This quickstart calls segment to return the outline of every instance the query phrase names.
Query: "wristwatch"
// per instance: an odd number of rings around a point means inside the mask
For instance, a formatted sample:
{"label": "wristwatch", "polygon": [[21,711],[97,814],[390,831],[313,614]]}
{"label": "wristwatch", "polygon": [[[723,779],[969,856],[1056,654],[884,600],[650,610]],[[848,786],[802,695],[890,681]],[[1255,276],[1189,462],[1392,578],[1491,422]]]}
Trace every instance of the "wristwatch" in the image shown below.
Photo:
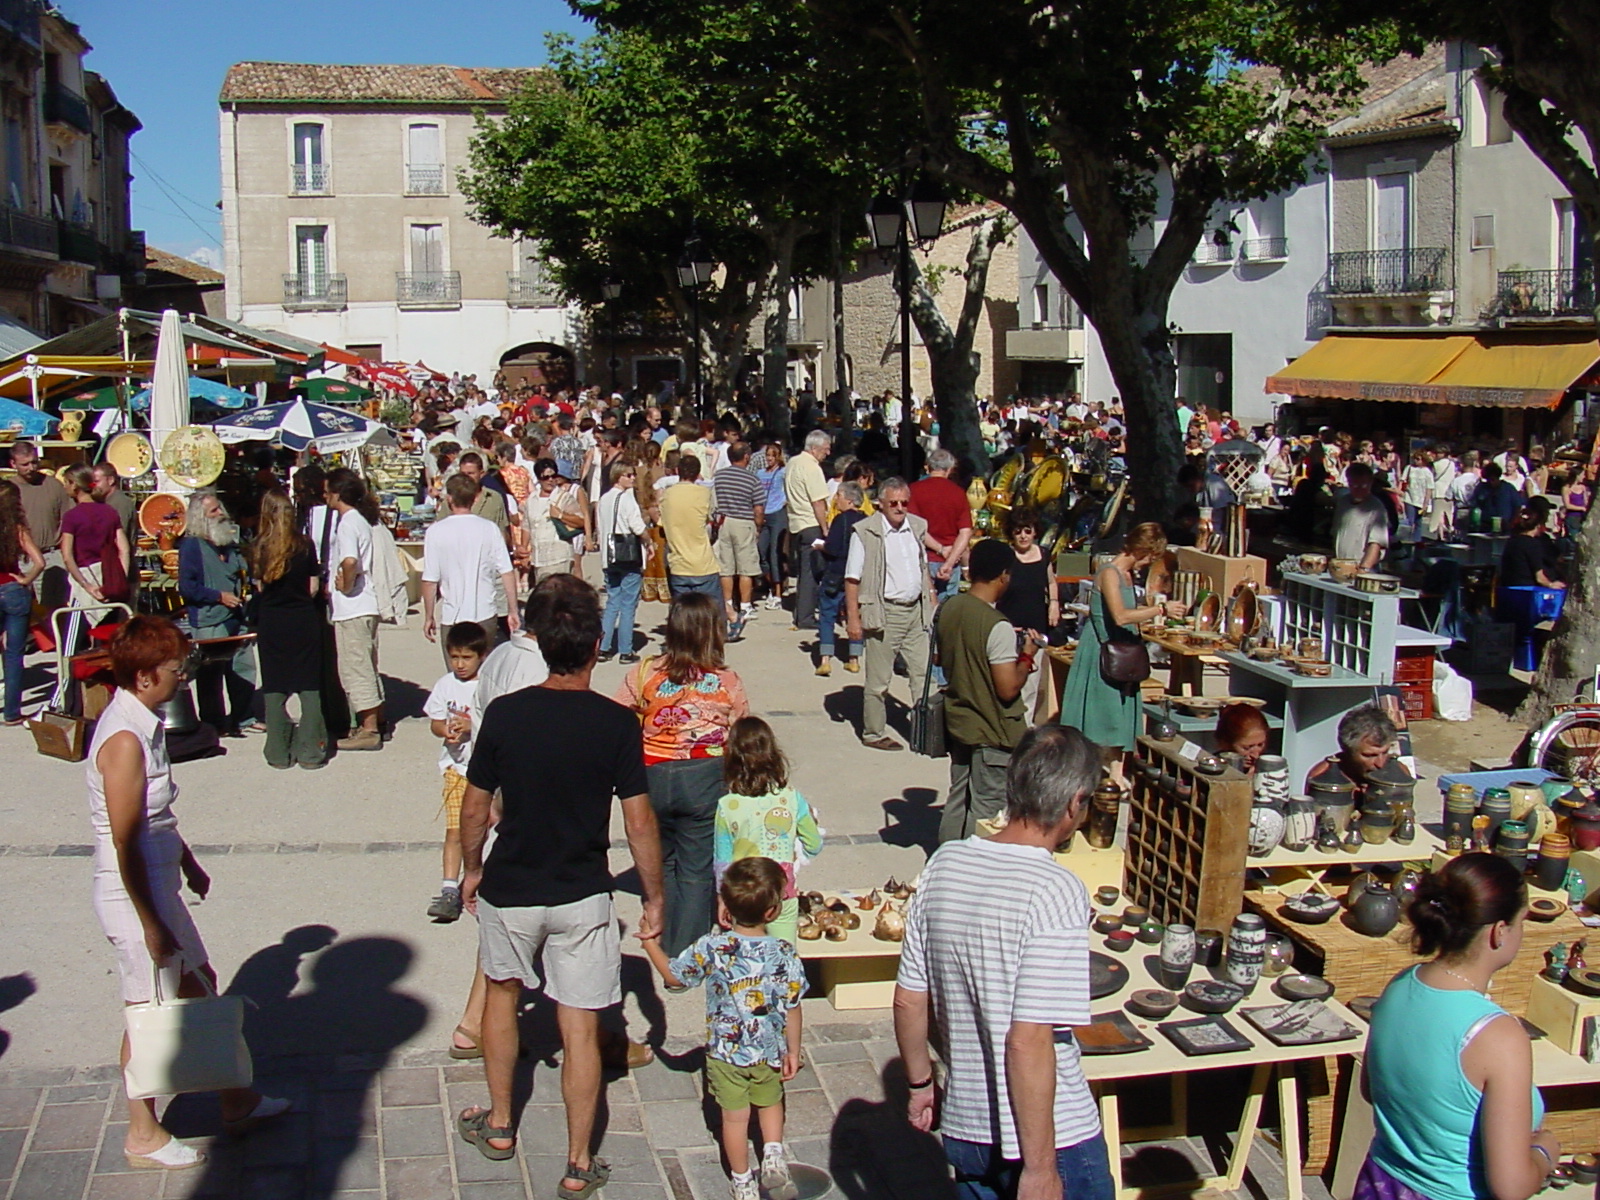
{"label": "wristwatch", "polygon": [[908,1089],[912,1091],[918,1091],[925,1090],[934,1085],[936,1076],[930,1073],[926,1080],[919,1083],[915,1082],[908,1082]]}

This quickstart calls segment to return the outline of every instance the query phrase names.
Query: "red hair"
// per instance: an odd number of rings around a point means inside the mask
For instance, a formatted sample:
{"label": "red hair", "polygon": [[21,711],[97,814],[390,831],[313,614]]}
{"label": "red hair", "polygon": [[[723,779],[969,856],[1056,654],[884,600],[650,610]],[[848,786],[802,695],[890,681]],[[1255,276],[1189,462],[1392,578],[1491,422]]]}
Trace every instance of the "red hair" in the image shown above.
{"label": "red hair", "polygon": [[165,662],[186,659],[191,645],[190,639],[169,618],[141,614],[134,617],[120,627],[110,643],[109,650],[114,678],[119,687],[131,690],[136,687],[140,672],[152,672]]}

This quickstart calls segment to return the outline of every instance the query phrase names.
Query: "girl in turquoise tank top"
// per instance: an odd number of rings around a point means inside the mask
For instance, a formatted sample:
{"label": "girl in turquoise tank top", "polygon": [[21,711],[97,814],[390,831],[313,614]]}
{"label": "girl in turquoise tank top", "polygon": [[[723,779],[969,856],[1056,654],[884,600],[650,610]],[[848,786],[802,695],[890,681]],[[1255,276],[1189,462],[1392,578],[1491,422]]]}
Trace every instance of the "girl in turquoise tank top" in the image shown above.
{"label": "girl in turquoise tank top", "polygon": [[1541,1127],[1545,1108],[1532,1082],[1531,1044],[1518,1022],[1486,996],[1493,974],[1513,961],[1521,946],[1527,898],[1521,874],[1501,857],[1474,852],[1460,856],[1422,882],[1409,909],[1415,951],[1431,960],[1402,972],[1387,987],[1374,1009],[1366,1062],[1367,1086],[1374,1112],[1376,1134],[1357,1183],[1354,1200],[1525,1200],[1541,1189],[1560,1152],[1556,1138]]}

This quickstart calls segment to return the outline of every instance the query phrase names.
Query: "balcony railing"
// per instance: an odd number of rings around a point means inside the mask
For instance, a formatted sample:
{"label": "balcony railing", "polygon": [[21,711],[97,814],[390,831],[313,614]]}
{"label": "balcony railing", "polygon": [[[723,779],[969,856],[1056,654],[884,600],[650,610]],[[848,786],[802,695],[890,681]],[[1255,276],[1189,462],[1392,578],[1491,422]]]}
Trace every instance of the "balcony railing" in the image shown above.
{"label": "balcony railing", "polygon": [[560,292],[553,283],[541,274],[523,274],[507,272],[507,305],[513,308],[542,308],[559,307],[561,303]]}
{"label": "balcony railing", "polygon": [[1196,247],[1191,257],[1192,263],[1202,265],[1221,265],[1233,262],[1236,254],[1232,243],[1228,241],[1219,242],[1209,237],[1202,240]]}
{"label": "balcony railing", "polygon": [[461,299],[460,273],[456,271],[428,272],[396,273],[397,303],[403,307],[452,307],[459,306]]}
{"label": "balcony railing", "polygon": [[1445,248],[1425,247],[1332,253],[1329,260],[1328,291],[1334,295],[1408,295],[1442,291],[1452,287],[1449,255]]}
{"label": "balcony railing", "polygon": [[1497,312],[1504,317],[1593,317],[1595,313],[1594,273],[1591,266],[1576,269],[1506,271],[1498,273]]}
{"label": "balcony railing", "polygon": [[40,0],[0,0],[0,27],[10,32],[29,46],[36,48],[41,47],[40,15],[44,6]]}
{"label": "balcony railing", "polygon": [[447,193],[445,167],[440,164],[408,164],[406,169],[407,177],[406,193],[412,195],[443,195]]}
{"label": "balcony railing", "polygon": [[44,116],[47,124],[66,125],[87,134],[93,131],[89,105],[83,97],[60,83],[49,83],[44,91]]}
{"label": "balcony railing", "polygon": [[103,248],[97,239],[93,227],[60,220],[58,242],[60,258],[65,261],[95,265],[100,263],[103,253]]}
{"label": "balcony railing", "polygon": [[292,185],[294,194],[327,194],[330,189],[330,173],[328,165],[324,163],[294,163],[292,170]]}
{"label": "balcony railing", "polygon": [[283,276],[283,308],[294,311],[326,311],[341,310],[346,307],[348,287],[346,274],[287,274]]}
{"label": "balcony railing", "polygon": [[1243,243],[1241,257],[1245,262],[1266,262],[1282,260],[1288,258],[1288,239],[1284,237],[1264,237],[1248,239]]}
{"label": "balcony railing", "polygon": [[57,224],[54,220],[32,215],[8,206],[0,206],[0,244],[56,257],[60,252],[60,242]]}
{"label": "balcony railing", "polygon": [[802,318],[790,317],[786,323],[786,344],[791,345],[818,345],[823,343],[824,339],[819,328],[815,327],[816,323]]}

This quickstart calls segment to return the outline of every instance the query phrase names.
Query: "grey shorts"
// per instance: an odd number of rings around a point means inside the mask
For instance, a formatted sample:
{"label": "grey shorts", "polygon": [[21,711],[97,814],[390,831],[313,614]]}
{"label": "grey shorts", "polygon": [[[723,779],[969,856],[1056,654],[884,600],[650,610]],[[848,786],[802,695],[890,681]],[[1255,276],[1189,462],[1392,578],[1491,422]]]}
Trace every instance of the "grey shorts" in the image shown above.
{"label": "grey shorts", "polygon": [[[604,892],[567,905],[537,907],[497,908],[480,897],[478,907],[480,967],[490,980],[518,979],[531,989],[541,990],[555,1002],[572,1008],[596,1010],[620,1003],[620,935],[611,895]],[[543,988],[535,961],[542,959]]]}
{"label": "grey shorts", "polygon": [[758,546],[758,533],[753,519],[730,518],[725,520],[720,528],[715,549],[721,577],[760,576],[762,571]]}

